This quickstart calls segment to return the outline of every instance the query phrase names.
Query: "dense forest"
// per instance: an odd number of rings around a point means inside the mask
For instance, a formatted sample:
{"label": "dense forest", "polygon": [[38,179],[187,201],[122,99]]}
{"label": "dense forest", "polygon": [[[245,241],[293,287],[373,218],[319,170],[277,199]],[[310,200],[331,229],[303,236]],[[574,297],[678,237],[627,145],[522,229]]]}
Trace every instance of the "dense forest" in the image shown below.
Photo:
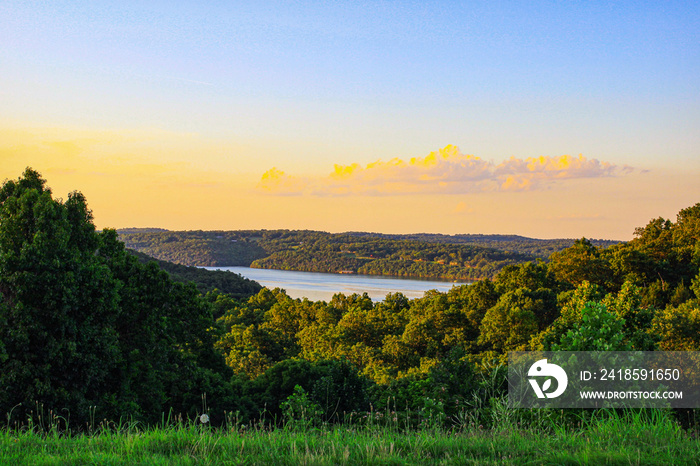
{"label": "dense forest", "polygon": [[[120,237],[128,247],[162,260],[191,266],[247,266],[272,269],[330,273],[349,272],[362,274],[469,281],[494,277],[504,266],[540,259],[546,260],[550,254],[571,246],[575,240],[540,240],[514,236],[492,235],[437,235],[433,234],[387,235],[372,233],[333,234],[315,231],[264,230],[252,231],[199,231],[173,232],[155,229],[119,230]],[[597,246],[609,246],[618,242],[598,240],[591,243]]]}
{"label": "dense forest", "polygon": [[257,293],[263,288],[259,283],[228,271],[210,270],[192,266],[186,266],[165,261],[158,260],[147,255],[133,250],[128,250],[129,253],[133,255],[142,263],[147,264],[151,262],[157,263],[158,267],[167,272],[172,280],[183,283],[194,283],[200,293],[205,294],[209,292],[217,291],[231,296],[235,298],[244,298]]}
{"label": "dense forest", "polygon": [[270,254],[258,242],[265,239],[261,236],[249,235],[245,232],[206,231],[171,231],[155,229],[125,229],[118,231],[120,240],[124,242],[127,248],[143,253],[156,259],[187,266],[249,266],[254,260],[266,257]]}
{"label": "dense forest", "polygon": [[[531,256],[535,258],[547,259],[552,253],[560,251],[569,247],[574,243],[575,239],[537,239],[514,235],[507,235],[459,234],[453,235],[421,233],[417,234],[404,234],[400,235],[392,234],[357,232],[348,232],[349,235],[374,238],[398,240],[409,240],[423,242],[451,244],[465,244],[501,250],[510,253],[518,253]],[[620,243],[620,241],[597,239],[590,239],[591,243],[598,247],[606,247]]]}
{"label": "dense forest", "polygon": [[[447,425],[460,408],[470,409],[471,403],[504,395],[504,365],[508,351],[536,349],[577,350],[700,350],[700,203],[680,211],[674,221],[657,217],[635,231],[634,240],[601,248],[584,238],[552,254],[548,260],[506,264],[494,277],[411,300],[396,292],[375,303],[367,295],[336,295],[329,302],[292,299],[281,290],[264,288],[242,297],[217,290],[201,293],[194,283],[180,283],[153,261],[144,264],[129,252],[113,230],[96,231],[84,195],[73,191],[66,200],[55,199],[39,173],[29,169],[17,180],[6,181],[0,190],[0,387],[0,411],[7,420],[30,418],[42,409],[60,413],[78,430],[95,416],[116,421],[124,419],[157,424],[168,411],[190,417],[207,410],[215,424],[228,412],[246,419],[279,420],[292,402],[301,400],[319,418],[331,423],[345,413],[372,413],[372,407],[391,405],[402,412],[430,412]],[[427,263],[433,250],[411,240],[357,243],[352,253],[364,257],[384,247],[386,255],[415,253]],[[298,232],[279,233],[268,241],[283,248],[300,243]],[[219,240],[261,246],[261,239],[223,235]],[[461,250],[438,244],[448,254]],[[318,232],[304,232],[308,238],[321,238]]]}

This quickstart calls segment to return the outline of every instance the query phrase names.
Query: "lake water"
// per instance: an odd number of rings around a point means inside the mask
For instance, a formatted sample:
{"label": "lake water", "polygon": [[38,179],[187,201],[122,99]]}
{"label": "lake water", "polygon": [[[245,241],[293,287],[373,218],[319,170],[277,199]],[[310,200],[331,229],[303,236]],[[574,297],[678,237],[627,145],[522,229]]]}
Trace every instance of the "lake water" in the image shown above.
{"label": "lake water", "polygon": [[415,298],[422,297],[425,291],[435,289],[443,292],[448,291],[454,286],[458,286],[465,283],[409,279],[375,276],[348,274],[338,274],[303,272],[251,268],[247,267],[204,267],[210,270],[224,270],[233,272],[255,281],[268,288],[283,288],[291,298],[307,298],[315,301],[320,300],[329,301],[335,293],[342,293],[347,295],[355,293],[361,294],[365,292],[375,301],[382,301],[388,293],[400,292],[409,298]]}

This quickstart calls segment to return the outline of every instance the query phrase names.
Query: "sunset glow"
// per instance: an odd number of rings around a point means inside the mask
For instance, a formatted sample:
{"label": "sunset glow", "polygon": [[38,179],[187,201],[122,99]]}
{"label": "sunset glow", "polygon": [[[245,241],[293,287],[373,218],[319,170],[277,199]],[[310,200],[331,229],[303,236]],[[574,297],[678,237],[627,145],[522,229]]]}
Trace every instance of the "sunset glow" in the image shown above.
{"label": "sunset glow", "polygon": [[259,186],[263,191],[285,195],[342,195],[357,194],[380,195],[423,194],[466,194],[485,191],[519,191],[548,188],[555,180],[581,178],[593,179],[597,178],[623,176],[634,171],[632,167],[618,167],[609,163],[586,159],[581,155],[575,158],[569,156],[529,158],[524,160],[513,157],[499,164],[482,160],[478,157],[461,154],[458,147],[449,145],[422,158],[411,158],[408,163],[396,157],[388,162],[376,161],[363,168],[357,162],[347,166],[335,164],[334,169],[327,177],[316,177],[296,178],[274,167],[263,174]]}
{"label": "sunset glow", "polygon": [[519,234],[539,238],[578,237],[630,240],[635,228],[660,215],[670,219],[681,209],[700,202],[700,39],[700,7],[688,2],[648,3],[624,2],[609,6],[520,2],[507,6],[442,1],[437,4],[344,2],[325,5],[303,2],[262,5],[250,1],[204,6],[198,3],[156,4],[133,2],[46,2],[41,5],[11,0],[0,7],[2,48],[0,58],[0,179],[17,178],[28,165],[40,172],[59,198],[76,189],[85,193],[99,227],[159,227],[171,229],[305,229],[350,231]]}

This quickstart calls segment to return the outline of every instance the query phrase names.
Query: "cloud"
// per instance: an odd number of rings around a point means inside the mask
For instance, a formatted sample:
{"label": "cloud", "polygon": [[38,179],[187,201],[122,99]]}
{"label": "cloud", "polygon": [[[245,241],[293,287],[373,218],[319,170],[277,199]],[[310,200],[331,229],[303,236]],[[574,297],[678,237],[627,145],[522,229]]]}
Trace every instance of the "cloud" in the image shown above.
{"label": "cloud", "polygon": [[462,154],[457,146],[449,145],[422,158],[412,158],[407,161],[395,158],[385,162],[380,160],[364,166],[355,163],[345,166],[335,164],[332,172],[327,177],[294,177],[274,168],[264,173],[258,185],[259,190],[278,195],[303,195],[330,196],[357,195],[435,194],[463,194],[488,191],[527,191],[545,188],[561,180],[584,178],[597,178],[623,175],[635,170],[630,166],[621,167],[594,159],[564,155],[556,157],[543,156],[536,158],[521,159],[513,157],[499,164],[471,155]]}
{"label": "cloud", "polygon": [[469,207],[466,202],[462,201],[460,201],[454,208],[451,213],[456,214],[466,214],[473,213],[474,209]]}
{"label": "cloud", "polygon": [[262,175],[261,181],[258,185],[260,189],[271,193],[282,194],[293,194],[302,192],[305,188],[305,183],[301,179],[295,178],[285,174],[284,172],[274,167]]}

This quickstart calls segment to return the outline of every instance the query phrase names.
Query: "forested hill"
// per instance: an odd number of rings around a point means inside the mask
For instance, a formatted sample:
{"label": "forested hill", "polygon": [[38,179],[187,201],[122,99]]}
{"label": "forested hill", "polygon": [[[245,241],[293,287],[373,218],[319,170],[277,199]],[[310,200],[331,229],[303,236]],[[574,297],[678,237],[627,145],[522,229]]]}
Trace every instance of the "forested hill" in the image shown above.
{"label": "forested hill", "polygon": [[[273,269],[336,273],[347,272],[365,274],[460,280],[473,280],[492,277],[507,265],[548,258],[551,253],[560,251],[574,244],[574,239],[539,240],[517,236],[491,235],[441,235],[431,234],[391,235],[355,232],[336,234],[304,230],[170,231],[153,229],[130,229],[118,231],[127,247],[164,261],[193,266],[248,266]],[[592,241],[595,246],[610,246],[615,241]]]}
{"label": "forested hill", "polygon": [[[538,239],[525,237],[517,235],[506,235],[462,234],[452,235],[421,233],[399,235],[359,232],[349,232],[348,234],[360,237],[367,237],[387,239],[406,240],[451,244],[469,244],[511,252],[530,255],[546,260],[553,252],[557,252],[573,246],[575,239]],[[604,248],[620,243],[620,241],[599,239],[588,239],[595,247]]]}
{"label": "forested hill", "polygon": [[163,270],[168,273],[172,280],[183,283],[193,282],[200,293],[205,294],[211,291],[218,290],[218,292],[227,294],[236,299],[246,299],[253,295],[257,294],[262,288],[260,284],[254,281],[228,271],[212,270],[208,270],[196,267],[177,264],[170,262],[155,259],[147,255],[133,250],[127,251],[132,254],[142,263],[146,264],[153,261]]}

